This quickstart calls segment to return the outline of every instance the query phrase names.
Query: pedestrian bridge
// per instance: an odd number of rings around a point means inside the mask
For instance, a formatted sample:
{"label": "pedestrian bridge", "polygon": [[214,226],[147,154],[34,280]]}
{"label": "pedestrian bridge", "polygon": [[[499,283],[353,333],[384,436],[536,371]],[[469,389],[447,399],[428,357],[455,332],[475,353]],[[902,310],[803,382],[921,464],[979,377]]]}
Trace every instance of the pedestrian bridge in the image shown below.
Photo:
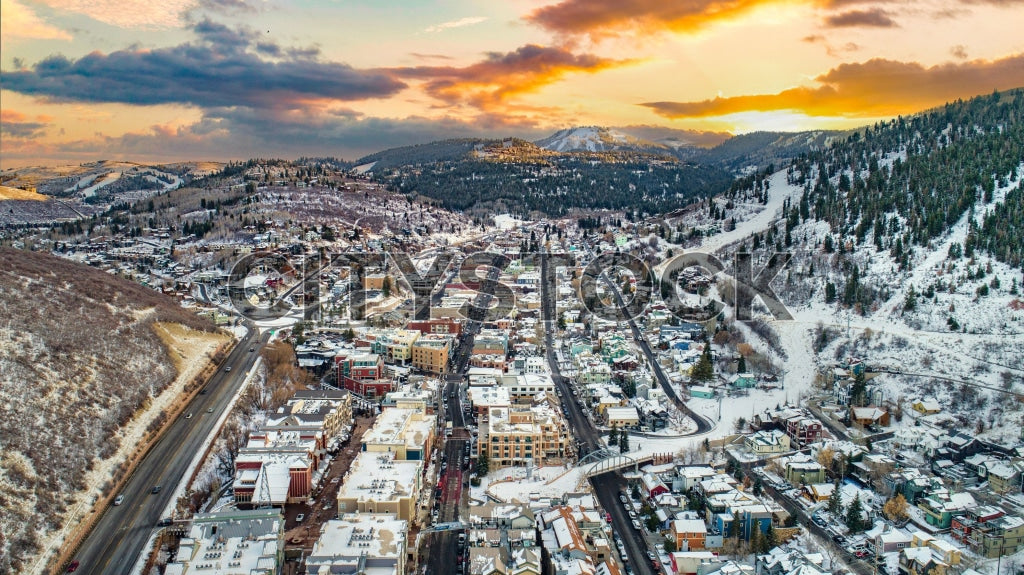
{"label": "pedestrian bridge", "polygon": [[603,448],[591,452],[577,462],[576,466],[583,468],[584,477],[590,478],[599,475],[632,467],[634,472],[638,472],[640,466],[650,463],[658,464],[672,461],[672,454],[639,454],[635,457],[628,454],[613,453]]}

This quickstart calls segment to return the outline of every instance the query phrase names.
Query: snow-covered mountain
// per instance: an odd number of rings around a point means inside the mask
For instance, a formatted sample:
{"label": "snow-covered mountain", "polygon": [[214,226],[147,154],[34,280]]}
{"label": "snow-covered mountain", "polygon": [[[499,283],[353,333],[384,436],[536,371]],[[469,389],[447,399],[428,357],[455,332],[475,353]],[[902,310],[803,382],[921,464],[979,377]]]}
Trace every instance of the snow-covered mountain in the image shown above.
{"label": "snow-covered mountain", "polygon": [[546,138],[534,142],[538,147],[557,152],[586,151],[634,151],[677,156],[690,156],[701,148],[715,145],[729,138],[730,134],[700,132],[659,128],[647,126],[621,127],[582,126],[563,129]]}

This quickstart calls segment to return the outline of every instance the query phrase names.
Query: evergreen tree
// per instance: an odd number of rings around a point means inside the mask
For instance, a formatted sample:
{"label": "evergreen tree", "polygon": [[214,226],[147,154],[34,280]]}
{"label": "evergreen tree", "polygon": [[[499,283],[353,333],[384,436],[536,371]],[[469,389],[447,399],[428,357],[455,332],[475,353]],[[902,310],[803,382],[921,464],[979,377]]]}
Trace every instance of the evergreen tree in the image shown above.
{"label": "evergreen tree", "polygon": [[833,491],[828,500],[827,509],[834,517],[838,517],[843,513],[843,508],[839,483],[837,482],[834,486]]}
{"label": "evergreen tree", "polygon": [[846,515],[846,524],[851,533],[859,533],[864,530],[866,522],[863,516],[863,507],[858,494],[847,510]]}
{"label": "evergreen tree", "polygon": [[908,290],[906,294],[903,307],[903,311],[906,312],[912,311],[916,309],[917,299],[917,295],[915,291],[913,286],[911,285]]}
{"label": "evergreen tree", "polygon": [[769,551],[775,547],[779,544],[778,539],[778,535],[775,531],[773,524],[769,521],[765,535],[766,544],[767,548],[766,551]]}
{"label": "evergreen tree", "polygon": [[618,441],[618,433],[617,424],[613,424],[609,431],[608,438],[608,445],[615,445]]}
{"label": "evergreen tree", "polygon": [[865,372],[861,370],[855,377],[853,385],[851,388],[850,399],[851,406],[862,407],[867,404],[866,381]]}
{"label": "evergreen tree", "polygon": [[740,355],[738,360],[737,367],[737,373],[746,373],[747,369],[745,357],[742,355]]}
{"label": "evergreen tree", "polygon": [[710,342],[706,341],[704,350],[691,372],[691,379],[702,382],[710,381],[714,375],[714,370],[711,357]]}
{"label": "evergreen tree", "polygon": [[830,304],[835,302],[836,296],[836,286],[831,282],[827,282],[825,288],[825,303]]}
{"label": "evergreen tree", "polygon": [[476,461],[476,467],[475,469],[477,476],[481,477],[486,476],[489,471],[489,458],[486,449],[480,449],[480,451]]}
{"label": "evergreen tree", "polygon": [[620,435],[619,441],[619,445],[620,453],[625,453],[629,452],[630,447],[629,442],[629,435],[624,430]]}

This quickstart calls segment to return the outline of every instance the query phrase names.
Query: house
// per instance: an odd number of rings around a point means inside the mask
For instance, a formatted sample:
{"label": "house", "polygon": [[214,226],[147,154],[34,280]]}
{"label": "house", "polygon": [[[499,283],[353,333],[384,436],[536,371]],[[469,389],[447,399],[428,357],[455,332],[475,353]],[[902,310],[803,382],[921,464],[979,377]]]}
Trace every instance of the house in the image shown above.
{"label": "house", "polygon": [[911,408],[918,413],[922,415],[929,415],[936,414],[942,411],[941,406],[937,400],[933,399],[921,399],[912,403]]}
{"label": "house", "polygon": [[887,524],[883,523],[877,523],[876,527],[866,533],[868,540],[872,542],[876,556],[892,552],[898,551],[910,545],[913,538],[908,532],[902,529],[894,528]]}
{"label": "house", "polygon": [[790,436],[791,444],[795,444],[801,448],[821,440],[822,436],[822,423],[816,419],[802,415],[796,415],[785,420],[785,425],[786,433]]}
{"label": "house", "polygon": [[901,550],[899,558],[899,570],[902,575],[946,575],[949,565],[937,558],[932,552],[930,548],[920,547],[907,547]]}
{"label": "house", "polygon": [[977,506],[976,502],[971,494],[965,492],[957,493],[949,493],[945,488],[931,493],[921,500],[918,506],[924,513],[925,521],[930,525],[939,529],[947,529],[951,527],[953,517]]}
{"label": "house", "polygon": [[638,411],[635,407],[630,406],[628,407],[606,407],[605,412],[606,423],[609,427],[614,426],[620,429],[636,427],[639,423],[640,419]]}
{"label": "house", "polygon": [[669,488],[655,475],[650,473],[645,473],[641,479],[642,487],[644,493],[648,499],[653,499],[658,496],[670,492]]}
{"label": "house", "polygon": [[873,425],[889,426],[890,417],[889,413],[884,409],[874,406],[866,407],[852,407],[850,411],[850,418],[852,423],[866,427]]}
{"label": "house", "polygon": [[790,483],[795,485],[802,484],[815,484],[824,483],[826,478],[826,470],[821,464],[807,457],[795,457],[788,459],[785,465],[785,479]]}
{"label": "house", "polygon": [[756,378],[754,374],[747,372],[743,373],[732,374],[728,379],[730,386],[737,389],[742,389],[755,387],[756,383]]}
{"label": "house", "polygon": [[695,519],[676,519],[671,522],[671,536],[675,541],[677,550],[686,551],[701,551],[705,549],[707,534],[707,528],[703,520]]}
{"label": "house", "polygon": [[804,485],[802,489],[802,495],[806,498],[815,503],[819,502],[826,501],[831,497],[836,488],[836,485],[832,483],[818,483],[814,484]]}
{"label": "house", "polygon": [[1020,492],[1021,488],[1021,477],[1020,464],[1010,464],[1006,462],[995,462],[986,465],[988,479],[990,488],[994,493],[1004,494],[1012,491],[1016,492]]}
{"label": "house", "polygon": [[692,397],[710,399],[715,398],[715,391],[710,387],[702,385],[694,385],[689,388],[691,398]]}
{"label": "house", "polygon": [[789,451],[790,447],[790,440],[789,436],[780,430],[762,430],[744,438],[744,446],[752,453],[759,456],[782,453]]}
{"label": "house", "polygon": [[980,506],[965,511],[963,515],[955,517],[952,522],[951,533],[954,539],[966,545],[974,552],[988,558],[1014,554],[1024,548],[1024,519],[1017,516],[1006,515],[1002,509],[989,506]]}
{"label": "house", "polygon": [[707,551],[680,551],[670,554],[670,559],[674,572],[678,575],[697,575],[701,567],[717,561],[717,554]]}

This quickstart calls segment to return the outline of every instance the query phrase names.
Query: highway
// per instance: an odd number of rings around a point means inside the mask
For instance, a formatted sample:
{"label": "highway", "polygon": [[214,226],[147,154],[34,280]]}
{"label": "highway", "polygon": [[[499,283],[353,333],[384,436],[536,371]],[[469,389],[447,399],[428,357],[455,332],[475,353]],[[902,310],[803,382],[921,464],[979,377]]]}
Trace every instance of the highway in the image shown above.
{"label": "highway", "polygon": [[[541,275],[542,313],[545,331],[545,343],[546,355],[554,382],[561,395],[563,405],[566,409],[566,420],[574,437],[579,443],[579,453],[585,454],[603,447],[600,441],[600,433],[583,412],[568,383],[560,373],[555,350],[553,335],[557,324],[555,320],[555,303],[552,295],[555,291],[554,274],[549,265],[547,254],[541,254]],[[647,556],[648,547],[641,533],[634,528],[625,509],[618,499],[619,493],[625,491],[625,482],[619,472],[609,472],[590,478],[594,493],[603,509],[611,515],[613,532],[621,539],[626,550],[626,563],[630,572],[641,575],[652,575],[656,573]]]}
{"label": "highway", "polygon": [[[73,557],[80,563],[77,573],[92,574],[129,574],[141,554],[148,551],[145,546],[174,495],[177,486],[194,456],[206,447],[205,443],[223,412],[227,409],[259,354],[269,335],[259,338],[253,329],[249,335],[238,343],[206,385],[207,393],[197,395],[180,417],[168,423],[164,435],[141,461],[121,493],[125,497],[122,505],[108,507]],[[151,493],[155,486],[161,486],[159,493]],[[186,420],[187,412],[193,415]],[[230,365],[231,372],[224,371]]]}

